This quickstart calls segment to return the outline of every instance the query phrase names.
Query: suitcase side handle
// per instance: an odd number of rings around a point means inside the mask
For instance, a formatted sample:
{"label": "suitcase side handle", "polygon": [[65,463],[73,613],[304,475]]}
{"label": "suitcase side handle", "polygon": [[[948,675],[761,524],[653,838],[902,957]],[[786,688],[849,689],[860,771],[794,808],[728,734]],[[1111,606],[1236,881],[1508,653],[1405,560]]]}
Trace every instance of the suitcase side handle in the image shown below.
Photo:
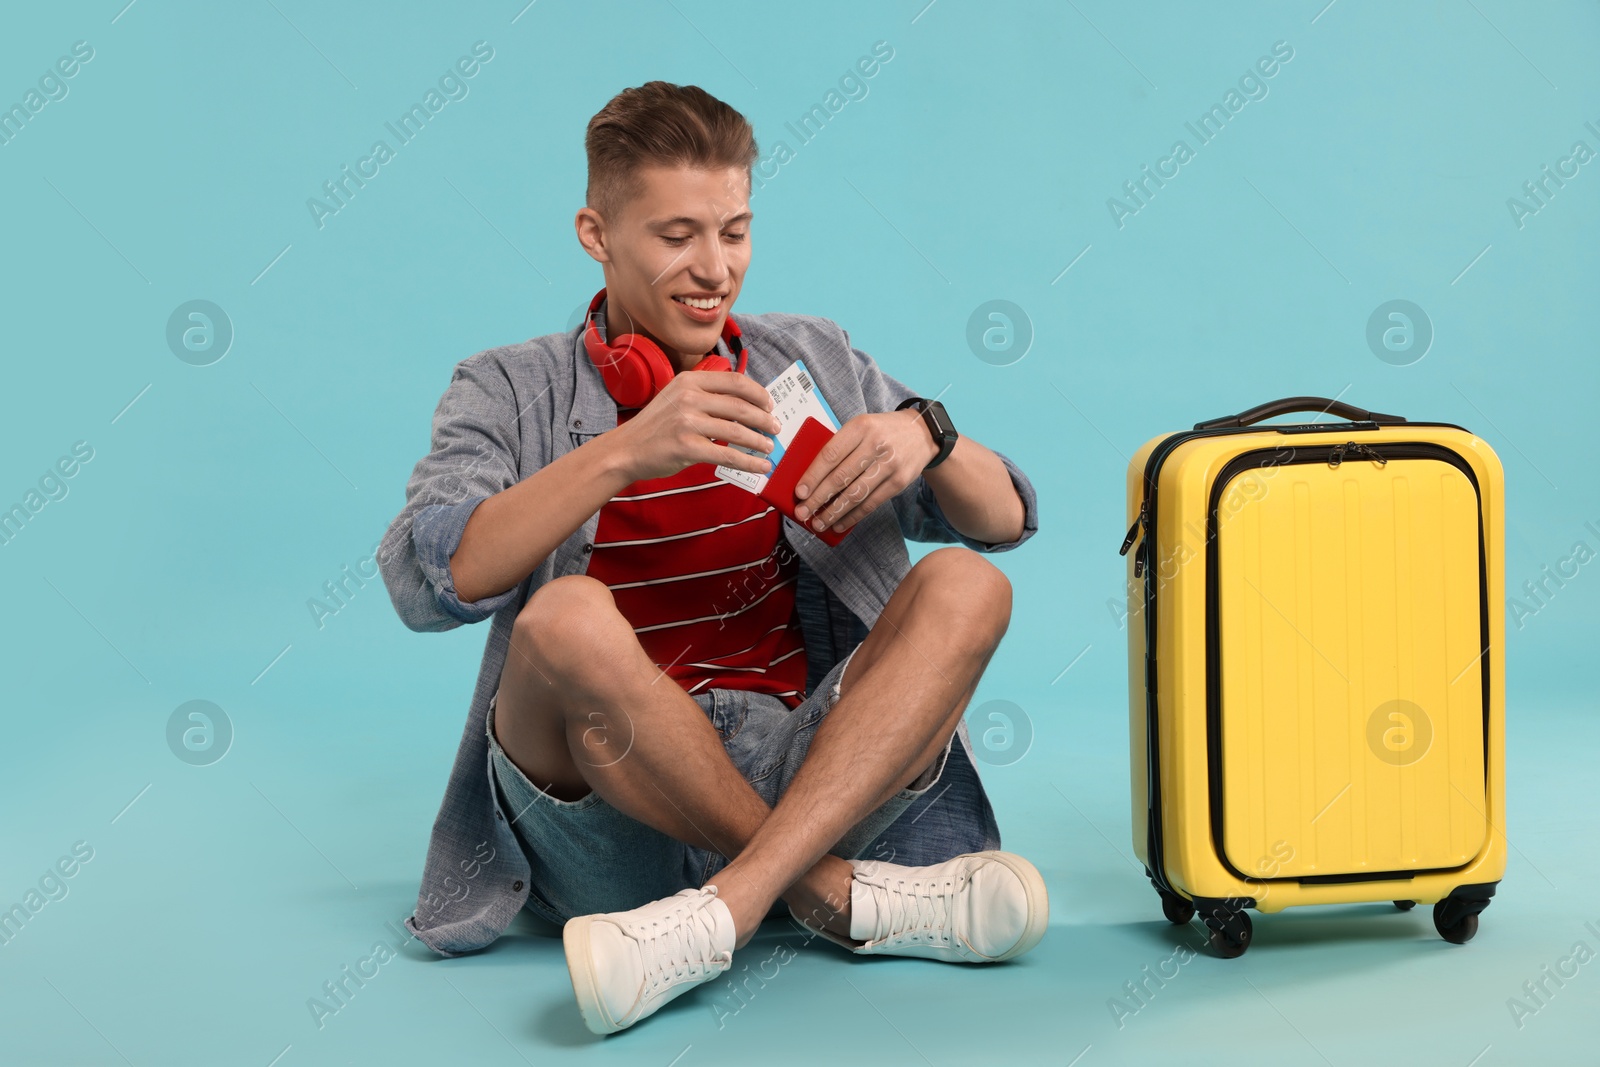
{"label": "suitcase side handle", "polygon": [[1334,399],[1311,396],[1299,396],[1270,401],[1234,415],[1224,416],[1195,423],[1194,430],[1204,430],[1244,426],[1283,414],[1306,411],[1334,414],[1349,421],[1367,421],[1380,424],[1402,424],[1406,422],[1405,417],[1368,411]]}

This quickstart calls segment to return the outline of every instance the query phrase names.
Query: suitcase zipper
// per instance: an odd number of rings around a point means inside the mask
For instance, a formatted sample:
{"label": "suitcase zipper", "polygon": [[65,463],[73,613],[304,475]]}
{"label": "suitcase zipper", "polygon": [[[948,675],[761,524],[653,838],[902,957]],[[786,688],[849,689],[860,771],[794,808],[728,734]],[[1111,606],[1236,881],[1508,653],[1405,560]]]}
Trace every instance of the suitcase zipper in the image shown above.
{"label": "suitcase zipper", "polygon": [[[1141,500],[1139,513],[1134,522],[1130,527],[1124,540],[1119,550],[1119,555],[1125,555],[1133,543],[1145,521],[1148,507],[1148,498]],[[1141,577],[1143,570],[1143,553],[1136,555],[1134,561],[1134,577]]]}
{"label": "suitcase zipper", "polygon": [[1380,468],[1386,465],[1387,460],[1384,456],[1368,446],[1351,440],[1335,447],[1327,461],[1328,465],[1333,468],[1339,467],[1343,461],[1347,452],[1357,456],[1365,455],[1373,459]]}

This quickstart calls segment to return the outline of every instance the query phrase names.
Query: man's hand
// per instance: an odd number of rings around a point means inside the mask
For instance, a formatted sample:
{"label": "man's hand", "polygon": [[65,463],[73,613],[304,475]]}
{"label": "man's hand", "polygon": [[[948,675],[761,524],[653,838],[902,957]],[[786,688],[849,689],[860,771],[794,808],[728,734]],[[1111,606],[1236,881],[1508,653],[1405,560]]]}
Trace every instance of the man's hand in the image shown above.
{"label": "man's hand", "polygon": [[613,430],[615,443],[623,447],[624,468],[633,481],[671,476],[696,463],[718,464],[758,474],[770,474],[770,461],[729,447],[733,443],[769,453],[774,445],[766,432],[776,433],[779,427],[768,392],[748,376],[734,372],[681,371],[639,412]]}
{"label": "man's hand", "polygon": [[796,517],[818,532],[831,525],[835,531],[847,530],[912,483],[939,451],[920,413],[910,408],[894,412],[861,414],[847,421],[818,453],[797,484],[796,497],[804,502],[796,507]]}

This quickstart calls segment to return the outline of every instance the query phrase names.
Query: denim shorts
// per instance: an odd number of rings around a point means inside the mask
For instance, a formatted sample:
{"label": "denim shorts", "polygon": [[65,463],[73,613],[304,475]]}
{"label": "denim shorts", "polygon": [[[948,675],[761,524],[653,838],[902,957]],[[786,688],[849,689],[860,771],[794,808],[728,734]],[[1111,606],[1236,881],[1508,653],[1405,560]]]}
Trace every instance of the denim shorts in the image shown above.
{"label": "denim shorts", "polygon": [[[728,859],[677,840],[622,813],[592,791],[576,801],[557,800],[532,783],[506,755],[493,734],[494,697],[486,716],[490,776],[532,869],[527,910],[558,927],[573,916],[631,909],[689,888],[698,888],[726,865]],[[921,865],[1000,845],[991,807],[965,751],[950,759],[955,736],[922,775],[852,827],[830,851],[843,859],[864,858]],[[776,806],[805,758],[819,724],[839,698],[841,679],[854,650],[826,674],[814,691],[792,710],[777,697],[762,693],[714,688],[691,695],[717,730],[730,760],[769,806]],[[909,810],[913,824],[898,825]],[[787,914],[780,901],[771,914]]]}

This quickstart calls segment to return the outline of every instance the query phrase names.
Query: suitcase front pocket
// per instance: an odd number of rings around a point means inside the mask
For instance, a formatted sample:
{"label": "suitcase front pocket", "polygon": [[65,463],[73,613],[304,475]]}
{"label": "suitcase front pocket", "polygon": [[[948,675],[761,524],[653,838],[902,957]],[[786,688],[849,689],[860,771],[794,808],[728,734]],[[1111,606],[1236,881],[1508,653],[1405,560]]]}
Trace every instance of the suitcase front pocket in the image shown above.
{"label": "suitcase front pocket", "polygon": [[1488,617],[1480,503],[1476,477],[1462,456],[1436,443],[1351,444],[1256,450],[1232,459],[1219,474],[1210,494],[1207,547],[1207,711],[1212,833],[1221,861],[1239,877],[1353,881],[1462,867],[1481,851],[1487,834],[1485,768]]}

